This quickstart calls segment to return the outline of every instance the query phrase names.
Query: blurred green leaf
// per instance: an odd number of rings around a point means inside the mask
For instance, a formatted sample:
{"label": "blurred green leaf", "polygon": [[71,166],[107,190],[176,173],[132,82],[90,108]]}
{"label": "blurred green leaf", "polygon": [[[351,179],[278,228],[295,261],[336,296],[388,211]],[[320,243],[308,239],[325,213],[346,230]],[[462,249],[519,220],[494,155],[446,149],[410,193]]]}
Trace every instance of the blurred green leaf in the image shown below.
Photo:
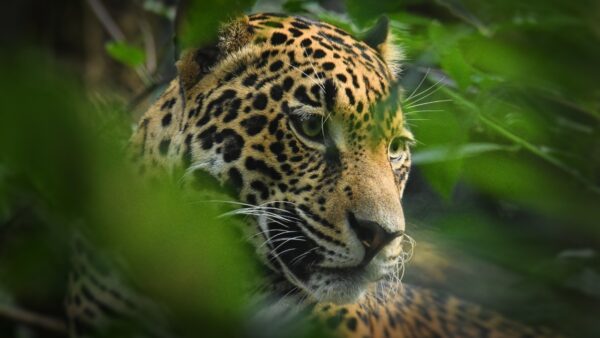
{"label": "blurred green leaf", "polygon": [[[90,138],[79,126],[79,112],[85,111],[84,96],[71,76],[65,74],[58,76],[56,72],[59,67],[48,60],[43,53],[28,51],[5,57],[1,65],[3,74],[12,81],[0,81],[0,91],[4,97],[0,102],[0,110],[4,112],[3,121],[0,125],[0,161],[18,178],[27,183],[27,188],[36,192],[40,198],[57,212],[66,213],[75,213],[83,208],[85,198],[89,192],[89,178],[85,174],[92,157]],[[21,66],[28,62],[31,66],[25,67]],[[32,100],[31,97],[44,98]]]}
{"label": "blurred green leaf", "polygon": [[12,294],[4,285],[0,284],[0,305],[10,305],[14,304],[14,298]]}
{"label": "blurred green leaf", "polygon": [[286,12],[295,13],[301,13],[306,11],[306,4],[311,4],[315,3],[311,1],[297,0],[289,0],[284,3],[282,7]]}
{"label": "blurred green leaf", "polygon": [[600,203],[600,198],[594,193],[577,184],[571,179],[566,179],[564,174],[558,168],[553,168],[536,158],[524,155],[520,152],[515,153],[497,152],[489,152],[476,157],[466,158],[464,162],[464,176],[467,181],[483,191],[498,199],[509,200],[524,206],[551,216],[555,219],[561,219],[566,222],[564,226],[570,228],[574,223],[587,226],[584,231],[598,234],[596,219],[598,212],[594,205]]}
{"label": "blurred green leaf", "polygon": [[8,169],[0,162],[0,231],[6,219],[7,219],[10,213],[11,203],[9,195],[9,191],[10,189],[8,179]]}
{"label": "blurred green leaf", "polygon": [[489,35],[490,33],[489,29],[484,25],[478,17],[465,6],[461,0],[436,0],[436,4],[437,3],[445,7],[454,15],[464,21],[475,27],[484,35]]}
{"label": "blurred green leaf", "polygon": [[453,147],[451,146],[440,146],[428,147],[424,150],[416,151],[412,156],[412,163],[416,165],[420,165],[454,160],[469,157],[476,156],[483,153],[495,151],[514,151],[519,148],[504,145],[489,143],[468,143],[466,144]]}
{"label": "blurred green leaf", "polygon": [[108,54],[114,59],[130,67],[135,67],[140,66],[144,63],[146,58],[145,53],[141,48],[134,46],[122,41],[113,41],[106,43],[105,48]]}
{"label": "blurred green leaf", "polygon": [[354,21],[364,28],[375,20],[380,16],[384,14],[396,12],[400,10],[405,5],[404,1],[390,0],[382,0],[367,2],[359,0],[346,0],[345,3],[349,14]]}
{"label": "blurred green leaf", "polygon": [[[40,53],[23,53],[0,65],[2,73],[15,79],[12,83],[0,82],[0,92],[6,95],[0,102],[5,113],[0,129],[0,168],[11,168],[10,189],[26,195],[27,209],[18,213],[11,209],[11,216],[19,222],[9,230],[14,231],[22,226],[32,229],[19,236],[12,236],[10,242],[1,236],[0,274],[4,285],[18,300],[62,304],[69,260],[67,254],[73,224],[114,255],[127,261],[125,270],[135,286],[154,299],[169,307],[181,328],[191,337],[197,335],[198,319],[218,336],[232,336],[239,328],[246,315],[249,291],[255,287],[254,253],[241,243],[239,231],[245,225],[236,220],[218,219],[221,209],[205,200],[211,195],[185,194],[178,183],[183,173],[174,174],[176,178],[165,176],[153,186],[141,178],[122,149],[128,137],[120,128],[129,123],[121,111],[107,108],[104,104],[97,104],[98,112],[87,102],[73,79],[61,72],[59,67],[45,60]],[[0,186],[4,191],[4,180],[0,176]],[[45,100],[30,100],[31,96]]]}
{"label": "blurred green leaf", "polygon": [[474,69],[467,63],[459,49],[455,49],[447,50],[441,57],[441,64],[444,70],[446,70],[453,80],[457,83],[461,90],[466,90],[468,86],[473,84]]}
{"label": "blurred green leaf", "polygon": [[[416,153],[425,152],[425,162],[420,166],[429,184],[444,198],[449,199],[460,177],[462,165],[462,156],[455,155],[451,149],[460,149],[467,140],[467,134],[464,132],[463,127],[451,113],[444,111],[429,113],[424,112],[412,114],[408,118],[410,122],[411,118],[417,119],[421,114],[421,121],[412,128],[414,133],[417,137]],[[449,152],[439,151],[440,147],[445,150],[449,150]],[[419,154],[416,159],[419,160]]]}
{"label": "blurred green leaf", "polygon": [[588,295],[600,298],[600,273],[591,269],[592,268],[587,268],[579,274],[571,277],[567,282],[567,286],[574,288],[583,292]]}

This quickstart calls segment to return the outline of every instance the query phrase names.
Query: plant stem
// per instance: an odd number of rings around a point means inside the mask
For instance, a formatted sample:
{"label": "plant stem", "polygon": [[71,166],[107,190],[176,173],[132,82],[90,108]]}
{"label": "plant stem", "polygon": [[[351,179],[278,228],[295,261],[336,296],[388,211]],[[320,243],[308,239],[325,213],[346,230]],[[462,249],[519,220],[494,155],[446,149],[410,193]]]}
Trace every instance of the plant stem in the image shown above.
{"label": "plant stem", "polygon": [[469,110],[473,112],[482,123],[503,137],[518,145],[556,167],[569,175],[577,181],[585,185],[588,189],[597,194],[600,194],[600,187],[576,170],[562,162],[558,159],[543,151],[538,147],[509,131],[485,116],[476,105],[470,102],[455,92],[446,88],[441,88],[444,92]]}
{"label": "plant stem", "polygon": [[67,334],[67,326],[63,321],[53,318],[38,314],[22,309],[4,304],[0,304],[0,317],[4,317],[21,323],[42,328],[51,331],[59,333]]}

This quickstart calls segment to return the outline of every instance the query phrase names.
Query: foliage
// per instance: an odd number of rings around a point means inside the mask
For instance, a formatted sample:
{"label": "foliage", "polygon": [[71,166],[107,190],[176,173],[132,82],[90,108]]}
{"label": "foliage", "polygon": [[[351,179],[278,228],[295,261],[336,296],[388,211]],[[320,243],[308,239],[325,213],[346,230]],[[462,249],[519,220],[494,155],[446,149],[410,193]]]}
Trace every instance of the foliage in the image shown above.
{"label": "foliage", "polygon": [[[325,11],[326,1],[188,1],[176,14],[168,2],[144,0],[143,9],[176,24],[181,49],[214,41],[220,23],[252,7],[273,9],[321,18],[359,35],[382,14],[389,16],[397,42],[406,53],[401,76],[403,95],[399,103],[418,142],[413,149],[414,169],[404,200],[409,230],[421,244],[432,240],[452,268],[441,270],[444,280],[436,280],[419,262],[419,245],[415,265],[406,271],[407,281],[443,289],[490,306],[531,324],[554,324],[566,333],[591,337],[600,335],[596,321],[600,300],[600,230],[598,226],[600,198],[600,92],[596,83],[600,75],[600,19],[595,1],[539,1],[409,0],[345,1],[346,12]],[[167,304],[183,335],[195,336],[200,323],[221,336],[236,335],[249,311],[246,291],[256,286],[256,266],[249,248],[239,244],[241,220],[217,219],[227,208],[207,201],[228,198],[216,192],[183,194],[169,178],[150,188],[140,183],[123,155],[132,122],[121,94],[91,88],[93,95],[81,90],[83,80],[58,61],[47,59],[48,51],[15,48],[11,55],[2,55],[0,150],[0,304],[25,304],[36,310],[60,314],[72,230],[77,229],[95,238],[95,245],[114,255],[128,258],[128,276],[143,292]],[[145,67],[146,50],[131,42],[107,42],[105,52],[133,73]],[[0,333],[13,329],[0,322]]]}
{"label": "foliage", "polygon": [[[148,187],[141,183],[123,155],[123,139],[118,136],[119,127],[113,124],[114,119],[96,115],[97,111],[89,105],[73,80],[60,75],[58,68],[30,51],[2,64],[3,74],[15,75],[10,85],[3,81],[0,90],[4,95],[2,111],[9,112],[0,127],[1,162],[7,171],[0,184],[6,196],[3,207],[9,210],[2,222],[5,228],[14,222],[24,222],[30,230],[25,237],[7,237],[2,249],[7,250],[0,258],[0,273],[3,285],[20,297],[61,304],[56,292],[65,288],[70,238],[74,230],[94,239],[94,243],[113,255],[117,253],[128,261],[128,278],[148,294],[168,304],[180,322],[197,324],[195,317],[203,313],[207,328],[221,334],[232,335],[236,328],[225,324],[233,319],[241,322],[245,304],[245,295],[254,282],[254,263],[245,247],[239,245],[235,221],[220,220],[216,216],[225,211],[206,199],[222,199],[222,195],[183,196],[176,182],[166,179],[158,186]],[[44,97],[46,100],[30,100],[31,97]]]}
{"label": "foliage", "polygon": [[139,66],[143,64],[145,60],[145,55],[143,50],[134,46],[128,44],[124,42],[118,42],[112,41],[107,43],[105,47],[108,54],[116,60],[130,67],[134,67]]}
{"label": "foliage", "polygon": [[[446,280],[437,282],[419,277],[424,261],[408,269],[406,279],[445,289],[492,306],[523,320],[534,322],[560,321],[563,332],[592,336],[599,334],[593,319],[599,298],[586,298],[597,293],[598,287],[589,288],[600,273],[598,253],[600,230],[598,225],[600,198],[600,94],[595,83],[599,75],[600,45],[598,5],[592,1],[521,1],[483,2],[464,0],[408,1],[384,1],[370,2],[347,0],[347,16],[325,11],[313,2],[294,8],[297,12],[316,16],[360,34],[381,15],[389,16],[398,43],[406,54],[400,82],[405,92],[401,105],[417,141],[413,149],[413,174],[404,198],[410,230],[419,239],[430,241],[448,249],[443,254],[449,263],[460,261],[462,267],[445,270]],[[505,270],[479,274],[474,271],[488,271],[479,260],[496,263]],[[563,252],[583,251],[590,255],[568,259],[561,258]],[[513,303],[535,304],[549,311],[537,311],[532,307],[514,308]]]}

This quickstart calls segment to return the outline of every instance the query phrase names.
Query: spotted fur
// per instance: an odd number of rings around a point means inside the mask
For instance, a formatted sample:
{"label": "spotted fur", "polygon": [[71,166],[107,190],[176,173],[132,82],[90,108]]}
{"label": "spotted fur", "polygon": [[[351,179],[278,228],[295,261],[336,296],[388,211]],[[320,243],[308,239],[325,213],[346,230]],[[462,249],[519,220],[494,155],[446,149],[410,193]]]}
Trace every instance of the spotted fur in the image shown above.
{"label": "spotted fur", "polygon": [[[386,22],[380,21],[373,32],[365,34],[365,42],[332,25],[299,17],[273,14],[256,14],[235,21],[223,29],[217,47],[188,50],[178,64],[179,74],[155,105],[142,117],[131,143],[131,150],[142,172],[185,170],[187,183],[193,183],[196,171],[207,172],[222,183],[235,187],[239,200],[248,204],[255,219],[246,229],[256,241],[258,255],[269,269],[266,279],[273,280],[272,294],[298,300],[298,305],[314,306],[316,316],[342,337],[511,337],[544,334],[453,298],[410,286],[401,287],[396,276],[409,251],[401,200],[410,167],[409,143],[412,137],[405,125],[401,111],[379,104],[394,95],[398,55],[390,41]],[[318,133],[311,135],[304,130],[307,122],[319,121]]]}

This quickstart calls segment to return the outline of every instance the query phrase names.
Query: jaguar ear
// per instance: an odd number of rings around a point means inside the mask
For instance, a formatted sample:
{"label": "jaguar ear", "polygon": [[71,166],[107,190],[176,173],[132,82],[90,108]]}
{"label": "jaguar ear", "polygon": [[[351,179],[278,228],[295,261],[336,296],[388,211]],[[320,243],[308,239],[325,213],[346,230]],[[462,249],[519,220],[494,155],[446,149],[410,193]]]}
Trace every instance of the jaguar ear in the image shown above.
{"label": "jaguar ear", "polygon": [[238,51],[248,44],[252,39],[254,32],[247,16],[244,16],[222,25],[219,32],[219,41],[218,46],[222,57],[225,57],[233,53]]}
{"label": "jaguar ear", "polygon": [[395,78],[399,73],[401,68],[400,64],[403,59],[403,53],[399,46],[395,43],[389,27],[389,19],[385,16],[380,16],[374,26],[367,31],[363,36],[362,41],[377,51],[383,58],[390,69],[391,73]]}
{"label": "jaguar ear", "polygon": [[216,65],[222,59],[241,49],[245,45],[251,41],[252,35],[252,30],[246,15],[242,17],[221,26],[218,36],[219,40],[200,48],[190,48],[184,51],[176,64],[181,84],[184,89],[189,89],[201,79],[205,75],[211,71],[212,67]]}
{"label": "jaguar ear", "polygon": [[377,21],[374,26],[369,29],[364,35],[362,40],[368,45],[374,49],[381,52],[381,48],[382,44],[386,43],[389,33],[389,19],[385,16],[381,16]]}
{"label": "jaguar ear", "polygon": [[216,45],[208,46],[201,48],[192,48],[184,50],[180,58],[176,63],[179,78],[182,89],[186,90],[190,88],[199,81],[206,74],[210,72],[211,67],[215,65],[219,58],[219,51]]}

